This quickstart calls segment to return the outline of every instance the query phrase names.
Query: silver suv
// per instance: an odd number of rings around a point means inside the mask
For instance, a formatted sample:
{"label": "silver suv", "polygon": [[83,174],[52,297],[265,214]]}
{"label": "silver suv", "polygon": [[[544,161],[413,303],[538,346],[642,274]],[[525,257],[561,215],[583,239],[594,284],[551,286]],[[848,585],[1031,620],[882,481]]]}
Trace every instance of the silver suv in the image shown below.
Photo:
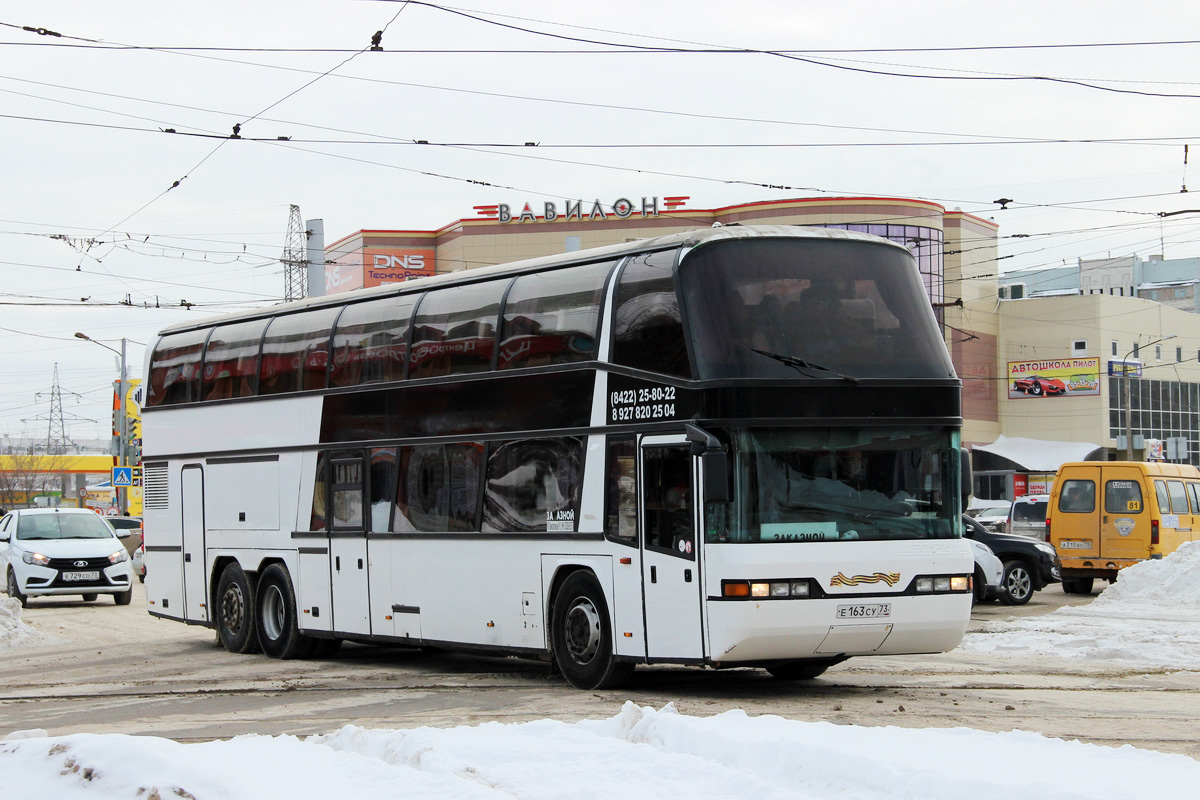
{"label": "silver suv", "polygon": [[1005,529],[1007,533],[1027,536],[1043,541],[1049,540],[1046,525],[1049,495],[1041,494],[1029,494],[1015,499],[1010,509]]}

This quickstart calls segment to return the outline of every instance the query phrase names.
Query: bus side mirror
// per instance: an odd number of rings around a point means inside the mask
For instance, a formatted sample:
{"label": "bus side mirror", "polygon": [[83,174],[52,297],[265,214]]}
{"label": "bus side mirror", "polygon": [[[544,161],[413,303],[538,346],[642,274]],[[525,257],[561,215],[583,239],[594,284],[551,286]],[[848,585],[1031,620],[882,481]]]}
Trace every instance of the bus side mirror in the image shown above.
{"label": "bus side mirror", "polygon": [[704,503],[726,503],[730,501],[728,481],[728,462],[720,441],[710,433],[688,422],[685,426],[688,440],[691,444],[690,451],[693,456],[700,455],[703,472]]}
{"label": "bus side mirror", "polygon": [[960,448],[960,492],[965,508],[967,500],[972,493],[973,487],[973,479],[970,452],[964,448]]}
{"label": "bus side mirror", "polygon": [[720,450],[707,450],[701,454],[703,474],[704,502],[709,503],[725,503],[730,501],[728,478],[728,461],[724,452]]}

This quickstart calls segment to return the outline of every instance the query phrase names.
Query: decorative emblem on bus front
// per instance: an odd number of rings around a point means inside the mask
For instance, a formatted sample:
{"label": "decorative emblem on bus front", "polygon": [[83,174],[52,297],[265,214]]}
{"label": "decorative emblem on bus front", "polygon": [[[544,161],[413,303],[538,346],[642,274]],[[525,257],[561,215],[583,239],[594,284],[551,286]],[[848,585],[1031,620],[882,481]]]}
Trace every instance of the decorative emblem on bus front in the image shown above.
{"label": "decorative emblem on bus front", "polygon": [[887,573],[877,572],[871,575],[856,575],[852,577],[848,577],[840,572],[830,580],[830,586],[856,586],[862,584],[873,584],[882,582],[892,586],[899,582],[900,578],[900,573]]}

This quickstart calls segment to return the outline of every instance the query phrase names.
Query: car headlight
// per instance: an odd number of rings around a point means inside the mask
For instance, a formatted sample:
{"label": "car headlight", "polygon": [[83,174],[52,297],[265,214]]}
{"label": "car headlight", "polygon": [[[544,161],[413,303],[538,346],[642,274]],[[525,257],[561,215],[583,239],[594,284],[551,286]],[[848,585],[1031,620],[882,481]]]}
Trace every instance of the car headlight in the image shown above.
{"label": "car headlight", "polygon": [[32,552],[34,553],[22,553],[22,561],[27,564],[46,566],[50,564],[50,558],[40,553]]}
{"label": "car headlight", "polygon": [[1051,556],[1056,555],[1056,551],[1053,546],[1045,543],[1035,543],[1035,546],[1041,551]]}
{"label": "car headlight", "polygon": [[122,549],[111,554],[107,559],[113,564],[118,564],[129,560],[129,557],[126,551]]}

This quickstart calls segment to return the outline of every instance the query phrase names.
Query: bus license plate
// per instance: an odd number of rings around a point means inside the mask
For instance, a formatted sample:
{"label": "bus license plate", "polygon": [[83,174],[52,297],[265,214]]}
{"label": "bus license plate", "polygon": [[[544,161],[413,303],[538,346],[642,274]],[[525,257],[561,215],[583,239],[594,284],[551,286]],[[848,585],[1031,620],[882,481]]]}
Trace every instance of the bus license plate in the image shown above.
{"label": "bus license plate", "polygon": [[82,571],[80,572],[63,572],[61,577],[64,582],[81,581],[95,581],[100,579],[100,575],[99,571]]}
{"label": "bus license plate", "polygon": [[879,604],[867,604],[841,605],[837,606],[836,613],[838,618],[878,618],[890,616],[891,607],[891,603],[883,603]]}
{"label": "bus license plate", "polygon": [[1057,545],[1059,549],[1092,549],[1093,544],[1091,540],[1084,540],[1082,541],[1060,541]]}

